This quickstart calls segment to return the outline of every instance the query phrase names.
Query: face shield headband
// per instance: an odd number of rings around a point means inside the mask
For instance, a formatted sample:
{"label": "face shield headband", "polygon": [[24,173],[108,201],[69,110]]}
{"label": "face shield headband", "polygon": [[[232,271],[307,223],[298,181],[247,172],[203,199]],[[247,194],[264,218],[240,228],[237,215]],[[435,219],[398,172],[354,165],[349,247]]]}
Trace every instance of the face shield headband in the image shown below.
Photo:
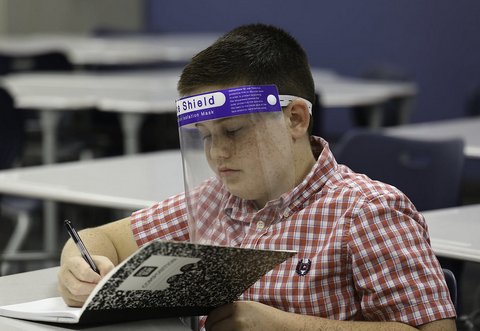
{"label": "face shield headband", "polygon": [[290,95],[279,95],[276,85],[249,85],[213,91],[208,92],[191,96],[184,97],[176,101],[178,123],[179,127],[190,125],[200,122],[235,116],[264,112],[279,112],[293,100],[299,99],[307,104],[310,114],[312,113],[312,104],[308,100],[298,97]]}

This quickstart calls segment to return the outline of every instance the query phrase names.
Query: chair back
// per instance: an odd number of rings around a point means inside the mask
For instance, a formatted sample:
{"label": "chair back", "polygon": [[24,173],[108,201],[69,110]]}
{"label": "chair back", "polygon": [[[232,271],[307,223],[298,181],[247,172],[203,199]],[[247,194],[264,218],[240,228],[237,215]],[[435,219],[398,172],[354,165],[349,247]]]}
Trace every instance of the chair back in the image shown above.
{"label": "chair back", "polygon": [[323,113],[323,109],[321,101],[321,96],[319,93],[315,93],[315,98],[314,102],[312,106],[312,113],[311,120],[313,121],[312,126],[312,135],[319,136],[324,136],[322,125],[324,122]]}
{"label": "chair back", "polygon": [[15,108],[13,99],[6,89],[0,88],[0,169],[7,169],[12,167],[17,159],[20,155],[23,149],[24,133],[24,119],[23,112]]}
{"label": "chair back", "polygon": [[449,269],[443,268],[443,271],[445,279],[450,295],[453,305],[454,303],[455,309],[457,306],[457,282],[453,272]]}
{"label": "chair back", "polygon": [[428,141],[389,136],[378,132],[360,130],[350,132],[343,136],[335,147],[334,152],[338,162],[346,165],[356,172],[363,173],[372,178],[395,186],[407,195],[416,206],[418,210],[425,210],[452,207],[459,204],[462,173],[465,158],[463,150],[465,145],[461,139],[455,139]]}

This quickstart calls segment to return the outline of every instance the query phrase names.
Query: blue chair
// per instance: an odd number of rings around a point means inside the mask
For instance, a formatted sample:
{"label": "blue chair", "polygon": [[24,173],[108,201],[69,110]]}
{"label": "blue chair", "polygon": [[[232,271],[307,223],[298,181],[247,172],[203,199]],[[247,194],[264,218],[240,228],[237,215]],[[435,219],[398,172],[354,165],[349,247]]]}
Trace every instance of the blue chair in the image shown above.
{"label": "blue chair", "polygon": [[343,136],[334,148],[334,153],[338,162],[346,165],[356,172],[363,173],[372,178],[395,186],[405,193],[416,206],[418,210],[425,210],[451,207],[459,205],[462,173],[465,158],[464,153],[464,142],[460,139],[451,139],[439,141],[428,141],[389,136],[378,132],[358,130],[347,133]]}
{"label": "blue chair", "polygon": [[456,278],[454,274],[451,270],[444,268],[443,267],[443,271],[445,279],[450,295],[451,300],[455,307],[456,309],[457,307],[457,283]]}
{"label": "blue chair", "polygon": [[[338,162],[346,165],[356,172],[363,173],[372,178],[395,186],[405,193],[420,211],[424,210],[446,208],[460,205],[460,198],[462,175],[465,158],[464,153],[464,142],[460,139],[451,139],[439,141],[427,141],[388,136],[378,132],[359,130],[350,132],[343,136],[333,150]],[[451,270],[457,279],[461,279],[464,266],[463,261],[439,257],[440,264],[445,268]],[[447,283],[451,279],[447,274]]]}

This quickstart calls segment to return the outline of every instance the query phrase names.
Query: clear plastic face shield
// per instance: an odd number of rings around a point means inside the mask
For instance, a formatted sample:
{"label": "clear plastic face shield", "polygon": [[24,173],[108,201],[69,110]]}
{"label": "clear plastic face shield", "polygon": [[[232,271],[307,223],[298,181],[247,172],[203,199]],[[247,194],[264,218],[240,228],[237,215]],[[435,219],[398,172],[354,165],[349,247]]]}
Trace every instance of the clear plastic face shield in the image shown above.
{"label": "clear plastic face shield", "polygon": [[221,239],[212,237],[216,226],[215,222],[222,222],[223,210],[217,210],[228,206],[235,201],[245,203],[252,208],[260,210],[268,203],[281,203],[281,195],[295,187],[296,178],[293,145],[293,140],[289,132],[289,120],[281,109],[298,97],[279,95],[275,85],[263,85],[261,86],[243,86],[207,92],[181,98],[176,102],[184,175],[186,200],[189,218],[190,241],[200,243],[212,243],[221,244]]}

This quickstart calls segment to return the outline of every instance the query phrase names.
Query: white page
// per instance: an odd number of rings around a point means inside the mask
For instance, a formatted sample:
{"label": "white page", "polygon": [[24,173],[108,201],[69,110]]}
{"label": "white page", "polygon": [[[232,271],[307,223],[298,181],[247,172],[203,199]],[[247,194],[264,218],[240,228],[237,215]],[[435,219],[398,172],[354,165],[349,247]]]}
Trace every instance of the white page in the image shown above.
{"label": "white page", "polygon": [[53,297],[50,298],[23,303],[4,306],[0,306],[0,315],[4,316],[17,318],[38,321],[69,323],[73,324],[78,322],[82,311],[82,309],[67,306],[61,297]]}
{"label": "white page", "polygon": [[[69,324],[74,324],[78,322],[82,309],[70,307],[66,305],[61,297],[50,298],[23,303],[4,306],[0,306],[0,316],[11,317],[21,319],[26,319],[31,321],[54,322]],[[148,320],[128,322],[115,325],[115,330],[130,330],[134,327],[148,327],[149,330],[154,324],[158,330],[179,331],[187,331],[191,330],[178,318],[165,318],[167,319],[156,320],[153,322]],[[33,330],[50,330],[52,327],[47,324],[29,324],[27,328]],[[11,319],[12,322],[15,327],[20,327],[23,331],[25,325],[17,323],[22,321]],[[8,325],[6,321],[2,321],[0,325]]]}

